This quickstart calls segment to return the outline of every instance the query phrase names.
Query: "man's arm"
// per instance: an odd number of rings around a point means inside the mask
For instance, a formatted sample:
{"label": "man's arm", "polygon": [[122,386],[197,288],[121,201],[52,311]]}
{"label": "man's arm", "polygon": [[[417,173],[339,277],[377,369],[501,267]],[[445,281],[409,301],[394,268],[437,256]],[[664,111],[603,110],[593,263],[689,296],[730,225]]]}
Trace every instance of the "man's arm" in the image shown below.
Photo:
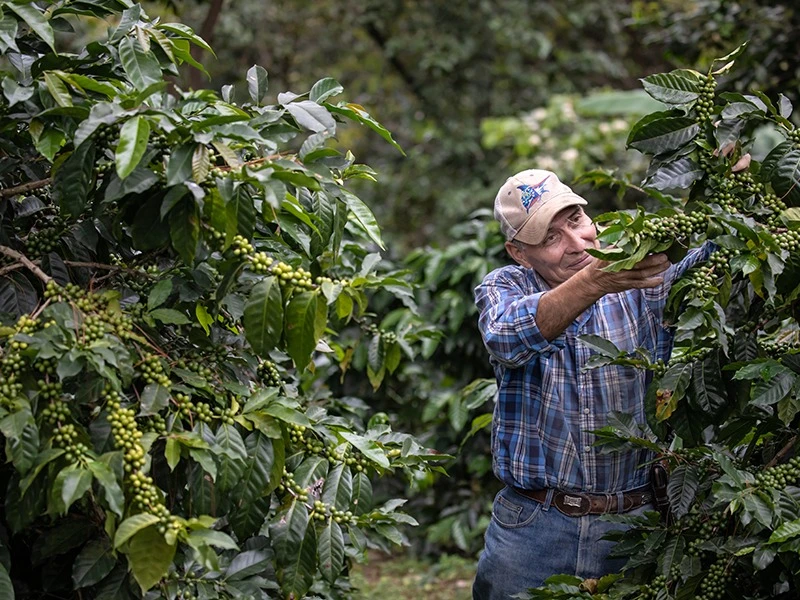
{"label": "man's arm", "polygon": [[670,265],[665,254],[656,254],[647,257],[630,269],[613,273],[602,271],[602,267],[609,263],[596,258],[586,267],[561,284],[545,293],[540,299],[536,319],[541,334],[549,341],[554,340],[585,310],[606,294],[620,292],[632,289],[652,288],[661,284],[664,279],[660,276]]}

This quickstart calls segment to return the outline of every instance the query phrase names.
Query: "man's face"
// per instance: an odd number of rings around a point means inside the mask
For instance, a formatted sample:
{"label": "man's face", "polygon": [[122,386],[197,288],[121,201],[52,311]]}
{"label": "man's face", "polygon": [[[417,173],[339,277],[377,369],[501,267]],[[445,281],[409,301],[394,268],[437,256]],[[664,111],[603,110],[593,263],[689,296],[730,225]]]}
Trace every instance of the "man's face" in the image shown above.
{"label": "man's face", "polygon": [[590,218],[585,214],[580,206],[566,207],[553,218],[544,241],[536,246],[515,241],[506,243],[506,247],[510,255],[521,265],[536,270],[553,288],[562,283],[589,264],[594,259],[584,250],[599,247],[596,230]]}

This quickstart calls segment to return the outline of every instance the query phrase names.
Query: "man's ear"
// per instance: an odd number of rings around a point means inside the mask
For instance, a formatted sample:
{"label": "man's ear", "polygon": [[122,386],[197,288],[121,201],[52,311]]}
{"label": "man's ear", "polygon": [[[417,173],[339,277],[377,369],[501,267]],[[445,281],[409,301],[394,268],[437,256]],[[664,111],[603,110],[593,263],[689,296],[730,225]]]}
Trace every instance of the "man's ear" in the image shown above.
{"label": "man's ear", "polygon": [[526,268],[530,268],[530,264],[525,257],[524,252],[515,244],[511,241],[505,241],[505,248],[512,259],[516,262],[522,266]]}

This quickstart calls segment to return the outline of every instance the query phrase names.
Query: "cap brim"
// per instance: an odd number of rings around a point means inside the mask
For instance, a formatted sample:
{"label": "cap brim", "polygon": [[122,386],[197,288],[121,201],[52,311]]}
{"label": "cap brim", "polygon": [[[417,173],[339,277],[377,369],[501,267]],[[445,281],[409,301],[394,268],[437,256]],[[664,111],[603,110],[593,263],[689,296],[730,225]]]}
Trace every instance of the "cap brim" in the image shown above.
{"label": "cap brim", "polygon": [[552,219],[562,210],[571,206],[582,205],[586,205],[587,201],[579,195],[569,192],[551,198],[546,202],[537,207],[528,218],[518,231],[514,239],[532,245],[538,245],[545,239]]}

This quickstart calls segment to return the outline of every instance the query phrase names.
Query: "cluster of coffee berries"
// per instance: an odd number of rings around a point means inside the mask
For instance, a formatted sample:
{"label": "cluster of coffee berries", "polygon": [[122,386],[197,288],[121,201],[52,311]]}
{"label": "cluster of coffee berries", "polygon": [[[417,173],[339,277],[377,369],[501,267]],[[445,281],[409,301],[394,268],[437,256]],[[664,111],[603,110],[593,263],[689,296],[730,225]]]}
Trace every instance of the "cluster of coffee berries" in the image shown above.
{"label": "cluster of coffee berries", "polygon": [[696,600],[719,600],[727,595],[727,587],[732,578],[730,573],[727,570],[727,560],[724,556],[720,556],[709,566],[707,574],[701,581],[699,587],[699,592],[695,597]]}
{"label": "cluster of coffee berries", "polygon": [[157,413],[150,416],[148,418],[144,424],[144,430],[159,435],[166,435],[168,432],[168,427],[166,421],[163,416]]}
{"label": "cluster of coffee berries", "polygon": [[215,416],[220,419],[221,423],[228,425],[234,425],[235,421],[235,417],[238,411],[234,408],[235,404],[233,401],[228,408],[219,407],[215,407],[214,410]]}
{"label": "cluster of coffee berries", "polygon": [[714,266],[710,265],[701,265],[694,268],[683,277],[690,279],[689,295],[697,299],[703,303],[715,297],[719,290],[716,285],[717,279]]}
{"label": "cluster of coffee berries", "polygon": [[784,488],[788,485],[794,485],[800,478],[800,458],[794,457],[785,463],[767,468],[757,473],[755,477],[757,486],[765,488]]}
{"label": "cluster of coffee berries", "polygon": [[255,249],[251,243],[243,236],[237,234],[234,237],[230,248],[234,256],[239,256],[243,257],[253,253]]}
{"label": "cluster of coffee berries", "polygon": [[137,428],[134,409],[122,407],[119,393],[107,388],[103,393],[109,415],[108,419],[110,423],[115,446],[123,451],[124,467],[127,474],[138,471],[143,467],[145,462],[144,457],[145,453],[140,441],[143,433]]}
{"label": "cluster of coffee berries", "polygon": [[25,361],[19,352],[20,348],[19,344],[25,344],[25,342],[17,342],[17,347],[13,348],[14,340],[6,348],[0,360],[0,404],[10,407],[14,404],[16,398],[22,393],[23,385],[18,379],[25,365]]}
{"label": "cluster of coffee berries", "polygon": [[299,266],[296,270],[290,265],[283,262],[277,262],[271,267],[270,272],[278,278],[282,287],[304,289],[311,290],[315,288],[312,280],[311,273]]}
{"label": "cluster of coffee berries", "polygon": [[156,383],[164,387],[169,388],[170,384],[170,378],[164,371],[164,367],[160,358],[154,354],[146,354],[143,358],[138,367],[139,374],[146,383]]}
{"label": "cluster of coffee berries", "polygon": [[694,505],[687,516],[680,521],[685,533],[695,536],[688,545],[687,553],[693,556],[701,556],[704,544],[714,537],[723,534],[728,524],[728,518],[721,512],[715,512],[703,513]]}
{"label": "cluster of coffee berries", "polygon": [[636,598],[643,600],[657,600],[655,599],[663,595],[664,591],[667,587],[667,578],[663,575],[658,575],[649,583],[639,587],[639,594]]}
{"label": "cluster of coffee berries", "polygon": [[371,323],[363,328],[370,336],[379,336],[384,343],[389,345],[397,343],[398,339],[397,335],[395,332],[380,328],[375,323]]}
{"label": "cluster of coffee berries", "polygon": [[250,257],[250,267],[255,273],[265,274],[269,272],[274,260],[264,252],[258,252]]}
{"label": "cluster of coffee berries", "polygon": [[189,370],[206,379],[211,379],[214,374],[213,367],[216,366],[216,361],[211,360],[207,357],[197,356],[189,356],[189,357],[177,360],[175,364],[176,367]]}
{"label": "cluster of coffee berries", "polygon": [[795,147],[800,148],[800,128],[796,128],[790,131],[787,131],[787,138],[792,141],[795,145]]}
{"label": "cluster of coffee berries", "polygon": [[775,241],[783,250],[787,250],[789,252],[797,252],[800,248],[800,231],[796,230],[788,230],[774,234]]}
{"label": "cluster of coffee berries", "polygon": [[758,338],[757,343],[760,349],[769,356],[777,357],[788,353],[792,353],[800,348],[800,330],[793,329],[783,330],[778,334],[768,338]]}
{"label": "cluster of coffee berries", "polygon": [[44,298],[50,300],[54,300],[60,302],[69,302],[75,305],[76,308],[84,312],[97,312],[101,307],[101,302],[100,298],[93,294],[84,290],[77,285],[72,283],[68,283],[63,286],[59,286],[55,281],[51,280],[45,285]]}
{"label": "cluster of coffee berries", "polygon": [[277,487],[277,491],[283,493],[289,493],[296,497],[297,500],[303,502],[307,502],[309,498],[308,490],[304,488],[295,482],[293,474],[284,467],[283,475],[281,481]]}
{"label": "cluster of coffee berries", "polygon": [[115,146],[119,135],[119,126],[115,124],[101,124],[96,129],[94,134],[95,144],[99,147],[111,148]]}
{"label": "cluster of coffee berries", "polygon": [[699,124],[710,119],[713,111],[715,94],[716,82],[713,76],[708,75],[700,87],[698,98],[695,104],[695,110],[697,115],[696,119]]}
{"label": "cluster of coffee berries", "polygon": [[694,233],[700,233],[704,232],[707,226],[707,216],[699,212],[694,212],[690,213],[678,213],[674,215],[661,217],[657,216],[653,216],[644,222],[642,231],[645,236],[658,241],[663,242],[687,237]]}
{"label": "cluster of coffee berries", "polygon": [[42,256],[58,249],[59,244],[62,233],[61,229],[54,227],[46,227],[30,233],[26,241],[26,250],[32,256]]}
{"label": "cluster of coffee berries", "polygon": [[84,318],[80,332],[80,340],[84,345],[88,345],[95,341],[102,339],[105,335],[106,331],[106,326],[104,320],[97,314],[88,315]]}
{"label": "cluster of coffee berries", "polygon": [[321,521],[327,521],[331,519],[337,523],[346,523],[354,525],[358,522],[351,511],[341,511],[330,505],[325,503],[320,500],[316,500],[312,505],[309,517]]}
{"label": "cluster of coffee berries", "polygon": [[257,368],[257,374],[266,387],[280,387],[282,383],[281,377],[276,365],[272,361],[266,360],[261,362],[260,362]]}

